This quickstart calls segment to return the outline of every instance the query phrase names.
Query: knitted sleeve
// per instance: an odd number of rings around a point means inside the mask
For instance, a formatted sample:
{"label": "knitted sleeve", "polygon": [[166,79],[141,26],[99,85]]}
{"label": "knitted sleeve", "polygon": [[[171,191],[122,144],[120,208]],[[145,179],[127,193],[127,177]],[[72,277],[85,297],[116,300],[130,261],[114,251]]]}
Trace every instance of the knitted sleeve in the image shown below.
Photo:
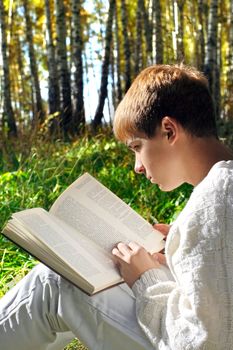
{"label": "knitted sleeve", "polygon": [[201,203],[200,206],[185,211],[173,226],[167,243],[166,252],[169,267],[176,281],[168,281],[165,275],[161,274],[159,269],[153,269],[146,272],[135,283],[132,288],[136,298],[136,310],[138,322],[156,349],[189,350],[228,350],[233,349],[233,327],[232,323],[233,315],[233,222],[231,211],[227,209],[219,196],[219,203]]}

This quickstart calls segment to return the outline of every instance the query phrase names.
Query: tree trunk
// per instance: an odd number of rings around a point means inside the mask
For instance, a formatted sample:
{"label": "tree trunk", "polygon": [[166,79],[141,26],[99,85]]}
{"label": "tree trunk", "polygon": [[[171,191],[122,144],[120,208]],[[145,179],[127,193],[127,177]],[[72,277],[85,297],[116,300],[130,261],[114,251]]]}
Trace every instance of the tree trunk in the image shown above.
{"label": "tree trunk", "polygon": [[44,120],[45,115],[43,110],[41,94],[40,89],[39,79],[35,53],[33,42],[32,26],[28,6],[28,0],[23,0],[24,11],[25,15],[26,23],[26,35],[27,41],[29,48],[29,55],[30,67],[33,93],[35,104],[34,109],[35,107],[35,113],[33,117],[33,124],[36,125],[37,123],[41,124]]}
{"label": "tree trunk", "polygon": [[128,33],[128,17],[125,0],[121,0],[121,9],[122,27],[123,33],[124,49],[125,69],[124,76],[125,74],[125,92],[128,90],[131,84],[131,61],[130,63],[131,56],[130,43]]}
{"label": "tree trunk", "polygon": [[220,97],[218,83],[219,85],[218,77],[219,75],[217,63],[217,36],[218,14],[218,0],[211,0],[209,11],[208,22],[208,32],[207,39],[206,52],[205,57],[204,72],[208,79],[209,83],[210,91],[215,102],[216,112],[217,116],[219,116],[219,108],[220,104],[219,95]]}
{"label": "tree trunk", "polygon": [[[230,6],[229,23],[229,51],[227,59],[228,59],[228,76],[232,83],[233,86],[233,0],[230,0]],[[232,92],[232,98],[233,96],[233,90]]]}
{"label": "tree trunk", "polygon": [[75,71],[74,74],[74,111],[73,115],[74,121],[74,125],[77,132],[84,129],[85,125],[85,113],[84,109],[83,88],[83,65],[82,56],[83,44],[81,24],[80,16],[81,6],[81,0],[72,0],[72,15],[73,33],[72,37],[73,51],[73,59]]}
{"label": "tree trunk", "polygon": [[96,130],[99,125],[100,127],[103,116],[103,111],[105,100],[107,96],[108,75],[109,69],[110,57],[110,53],[112,38],[112,27],[115,5],[115,0],[110,0],[108,17],[106,29],[105,46],[105,51],[102,68],[101,83],[99,96],[99,100],[97,108],[92,124],[94,130]]}
{"label": "tree trunk", "polygon": [[163,62],[163,47],[162,28],[161,11],[161,7],[160,0],[153,0],[152,6],[152,10],[153,18],[155,15],[155,22],[154,26],[155,30],[155,63],[158,64],[162,64]]}
{"label": "tree trunk", "polygon": [[118,19],[119,21],[118,15],[118,11],[117,4],[116,2],[115,17],[115,38],[116,42],[117,60],[117,102],[118,104],[121,100],[122,98],[122,94],[121,77],[121,67],[120,62],[121,58],[120,45],[119,30]]}
{"label": "tree trunk", "polygon": [[141,11],[141,16],[143,19],[143,23],[144,31],[146,42],[147,60],[147,64],[152,64],[152,27],[149,18],[148,12],[145,6],[144,0],[138,0],[138,5]]}
{"label": "tree trunk", "polygon": [[184,0],[174,0],[173,4],[174,10],[174,24],[175,30],[174,29],[175,40],[176,61],[180,62],[184,60],[184,44],[183,40],[184,34],[184,13],[183,15],[184,7]]}
{"label": "tree trunk", "polygon": [[141,69],[142,65],[142,21],[141,4],[141,0],[139,0],[137,1],[136,20],[136,33],[135,52],[135,66],[134,68],[135,76],[138,74]]}
{"label": "tree trunk", "polygon": [[224,115],[227,119],[232,121],[233,119],[233,0],[230,0],[229,7],[229,12],[227,24],[229,29],[228,32],[228,46],[226,58],[227,73],[226,90],[225,88],[226,91],[224,95],[224,105],[223,107]]}
{"label": "tree trunk", "polygon": [[50,125],[50,131],[52,135],[59,133],[59,129],[60,107],[60,95],[57,69],[55,53],[55,48],[53,40],[52,24],[51,19],[50,0],[45,0],[46,20],[46,29],[47,33],[46,37],[47,41],[48,66],[48,76],[49,88],[48,95],[49,113],[52,118]]}
{"label": "tree trunk", "polygon": [[178,10],[178,28],[177,47],[178,57],[178,61],[182,61],[185,59],[184,46],[184,10],[185,0],[177,0]]}
{"label": "tree trunk", "polygon": [[[19,93],[19,107],[21,111],[22,118],[21,119],[21,124],[22,130],[29,121],[28,114],[27,112],[29,102],[28,99],[27,85],[25,73],[24,68],[23,58],[22,55],[23,55],[21,47],[21,42],[20,38],[18,34],[15,35],[15,40],[17,51],[18,75],[18,79],[20,88]],[[26,115],[27,119],[25,117]],[[30,101],[31,103],[31,98]]]}
{"label": "tree trunk", "polygon": [[3,116],[2,125],[3,127],[6,121],[6,123],[8,131],[8,135],[17,136],[17,129],[14,115],[12,107],[11,96],[10,76],[9,69],[9,65],[7,53],[6,27],[5,20],[5,12],[3,0],[0,0],[0,15],[1,35],[1,44],[3,67],[3,97],[4,101],[3,110]]}
{"label": "tree trunk", "polygon": [[[115,62],[114,49],[115,49],[114,46],[110,52],[110,73],[112,84],[111,82],[112,98],[112,103],[114,110],[115,110],[117,106],[116,89],[115,72],[115,66],[116,66]],[[110,126],[112,125],[112,121],[110,113],[109,112],[110,118],[109,123],[110,121]]]}
{"label": "tree trunk", "polygon": [[69,137],[69,134],[73,134],[72,109],[71,94],[71,90],[70,73],[68,67],[67,55],[66,38],[67,34],[66,33],[66,20],[65,13],[66,13],[64,4],[63,0],[56,0],[56,17],[57,39],[57,54],[58,64],[59,82],[61,94],[62,115],[61,116],[61,128],[64,134],[65,138]]}
{"label": "tree trunk", "polygon": [[204,9],[204,5],[203,0],[198,0],[198,20],[199,24],[198,35],[199,48],[198,53],[198,65],[199,69],[203,70],[204,68],[205,52],[205,48],[204,29],[204,21],[203,17]]}

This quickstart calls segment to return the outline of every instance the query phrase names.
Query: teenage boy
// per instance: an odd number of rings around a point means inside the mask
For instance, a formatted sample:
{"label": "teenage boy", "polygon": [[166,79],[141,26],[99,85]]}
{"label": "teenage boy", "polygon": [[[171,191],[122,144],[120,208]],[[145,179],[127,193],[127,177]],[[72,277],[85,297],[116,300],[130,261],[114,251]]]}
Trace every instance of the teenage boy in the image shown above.
{"label": "teenage boy", "polygon": [[184,209],[170,228],[165,225],[157,225],[157,228],[168,234],[165,249],[167,268],[162,264],[166,262],[159,253],[152,256],[134,242],[127,244],[120,242],[113,250],[114,259],[124,279],[133,292],[125,285],[115,287],[91,297],[89,297],[41,264],[30,272],[27,276],[0,301],[0,328],[1,350],[12,350],[17,346],[17,350],[38,349],[58,349],[58,333],[70,330],[92,349],[113,350],[121,348],[127,350],[133,349],[212,350],[229,350],[233,348],[233,215],[233,155],[217,138],[214,109],[206,80],[202,74],[195,69],[184,66],[157,65],[145,69],[135,80],[117,109],[114,122],[114,130],[116,137],[126,143],[135,153],[135,171],[144,174],[152,183],[156,183],[162,191],[170,191],[185,182],[194,185],[194,190]]}

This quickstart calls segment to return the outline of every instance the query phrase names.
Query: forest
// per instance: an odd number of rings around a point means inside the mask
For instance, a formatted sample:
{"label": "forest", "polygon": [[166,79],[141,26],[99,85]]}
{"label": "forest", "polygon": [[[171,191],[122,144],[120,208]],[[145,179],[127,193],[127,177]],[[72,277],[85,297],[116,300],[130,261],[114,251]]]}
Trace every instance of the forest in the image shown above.
{"label": "forest", "polygon": [[[195,66],[207,76],[216,111],[217,124],[221,138],[232,146],[233,138],[233,0],[79,0],[0,0],[0,230],[14,212],[33,207],[41,207],[48,209],[65,188],[86,171],[91,173],[149,221],[172,222],[184,206],[192,190],[191,186],[186,185],[166,194],[133,172],[133,158],[124,145],[117,142],[112,135],[112,124],[115,109],[136,76],[144,67],[154,64],[186,64]],[[0,235],[0,298],[38,263],[34,258]],[[84,349],[84,345],[77,340],[65,349]]]}
{"label": "forest", "polygon": [[71,138],[81,133],[88,125],[95,130],[102,125],[111,122],[114,109],[129,87],[133,79],[141,69],[151,64],[183,62],[197,67],[205,73],[209,80],[210,89],[216,105],[217,117],[222,120],[230,120],[232,115],[233,83],[233,0],[227,0],[128,0],[92,1],[70,0],[0,0],[1,41],[0,68],[1,85],[0,102],[1,123],[0,127],[3,138],[10,135],[20,137],[36,130],[43,134],[47,133],[54,138]]}

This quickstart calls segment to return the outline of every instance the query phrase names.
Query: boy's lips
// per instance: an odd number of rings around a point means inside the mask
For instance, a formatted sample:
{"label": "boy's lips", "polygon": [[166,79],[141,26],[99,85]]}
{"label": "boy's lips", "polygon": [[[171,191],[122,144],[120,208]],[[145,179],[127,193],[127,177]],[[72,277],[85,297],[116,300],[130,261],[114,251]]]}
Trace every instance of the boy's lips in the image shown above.
{"label": "boy's lips", "polygon": [[153,182],[153,180],[152,176],[147,176],[147,179],[151,182]]}

